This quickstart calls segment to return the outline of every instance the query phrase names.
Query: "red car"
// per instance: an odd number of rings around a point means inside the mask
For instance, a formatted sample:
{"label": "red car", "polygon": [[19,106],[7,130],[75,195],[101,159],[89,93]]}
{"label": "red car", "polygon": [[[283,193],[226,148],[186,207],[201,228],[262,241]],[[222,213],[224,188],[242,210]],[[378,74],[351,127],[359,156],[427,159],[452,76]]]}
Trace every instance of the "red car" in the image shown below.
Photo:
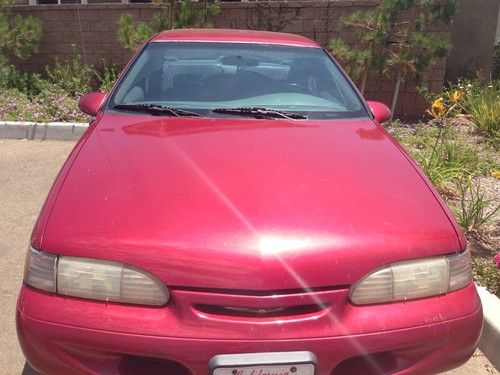
{"label": "red car", "polygon": [[470,258],[464,236],[436,191],[419,168],[379,124],[391,115],[382,103],[365,102],[335,60],[311,40],[296,35],[234,30],[173,30],[154,36],[135,56],[109,94],[95,93],[84,96],[79,107],[95,117],[64,165],[51,190],[34,229],[17,310],[19,342],[31,367],[43,374],[173,374],[254,375],[431,374],[458,366],[472,356],[482,328],[482,308],[471,277]]}

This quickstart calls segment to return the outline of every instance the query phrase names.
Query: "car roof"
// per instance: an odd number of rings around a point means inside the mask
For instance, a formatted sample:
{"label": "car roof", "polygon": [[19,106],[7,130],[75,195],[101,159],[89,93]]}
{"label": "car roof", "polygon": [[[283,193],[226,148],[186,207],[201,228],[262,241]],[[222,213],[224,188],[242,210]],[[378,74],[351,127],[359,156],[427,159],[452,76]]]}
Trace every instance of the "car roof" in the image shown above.
{"label": "car roof", "polygon": [[174,29],[161,32],[151,39],[152,42],[216,42],[239,43],[249,43],[270,44],[295,46],[314,47],[319,48],[318,44],[311,40],[302,36],[293,34],[263,31],[247,30],[219,29]]}

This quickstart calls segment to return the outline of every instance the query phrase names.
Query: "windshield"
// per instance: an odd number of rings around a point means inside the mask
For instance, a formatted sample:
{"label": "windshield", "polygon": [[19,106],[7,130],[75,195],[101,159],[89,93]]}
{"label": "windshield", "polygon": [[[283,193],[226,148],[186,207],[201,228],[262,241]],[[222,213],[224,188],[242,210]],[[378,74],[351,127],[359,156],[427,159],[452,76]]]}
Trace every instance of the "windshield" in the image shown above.
{"label": "windshield", "polygon": [[147,104],[187,110],[204,116],[223,117],[230,117],[238,115],[238,111],[224,111],[224,109],[266,109],[288,113],[292,112],[308,118],[326,119],[331,118],[351,118],[368,117],[367,113],[360,99],[344,76],[327,54],[321,48],[236,43],[188,42],[150,42],[141,53],[126,74],[115,91],[109,104],[116,109],[123,110],[126,105]]}

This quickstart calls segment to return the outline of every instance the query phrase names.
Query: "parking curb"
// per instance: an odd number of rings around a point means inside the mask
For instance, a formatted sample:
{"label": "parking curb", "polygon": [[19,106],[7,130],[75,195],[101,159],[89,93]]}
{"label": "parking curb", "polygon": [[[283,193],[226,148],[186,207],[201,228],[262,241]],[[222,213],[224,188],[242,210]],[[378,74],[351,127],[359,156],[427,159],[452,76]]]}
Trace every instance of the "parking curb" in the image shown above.
{"label": "parking curb", "polygon": [[500,352],[498,348],[500,348],[500,299],[494,295],[488,292],[485,288],[478,285],[477,288],[483,307],[484,320],[483,329],[479,343],[479,348],[497,370],[500,370]]}
{"label": "parking curb", "polygon": [[16,139],[39,140],[64,140],[68,141],[73,140],[78,140],[88,127],[87,123],[54,122],[45,123],[29,122],[7,121],[0,121],[0,139]]}

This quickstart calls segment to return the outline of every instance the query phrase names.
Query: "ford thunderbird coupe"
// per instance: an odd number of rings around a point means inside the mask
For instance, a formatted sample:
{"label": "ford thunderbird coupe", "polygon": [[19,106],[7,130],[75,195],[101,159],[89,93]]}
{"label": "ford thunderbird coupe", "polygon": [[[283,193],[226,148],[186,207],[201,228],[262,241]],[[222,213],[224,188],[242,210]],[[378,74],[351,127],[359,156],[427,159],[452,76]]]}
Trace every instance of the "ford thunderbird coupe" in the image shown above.
{"label": "ford thunderbird coupe", "polygon": [[254,31],[189,29],[165,31],[151,38],[135,55],[109,93],[90,93],[82,98],[79,107],[93,119],[65,163],[48,196],[32,234],[17,309],[17,326],[20,345],[31,367],[42,374],[284,375],[435,374],[460,365],[473,354],[482,328],[482,309],[471,275],[470,257],[464,235],[426,176],[381,125],[391,114],[383,103],[365,101],[334,58],[314,42],[298,35]]}

